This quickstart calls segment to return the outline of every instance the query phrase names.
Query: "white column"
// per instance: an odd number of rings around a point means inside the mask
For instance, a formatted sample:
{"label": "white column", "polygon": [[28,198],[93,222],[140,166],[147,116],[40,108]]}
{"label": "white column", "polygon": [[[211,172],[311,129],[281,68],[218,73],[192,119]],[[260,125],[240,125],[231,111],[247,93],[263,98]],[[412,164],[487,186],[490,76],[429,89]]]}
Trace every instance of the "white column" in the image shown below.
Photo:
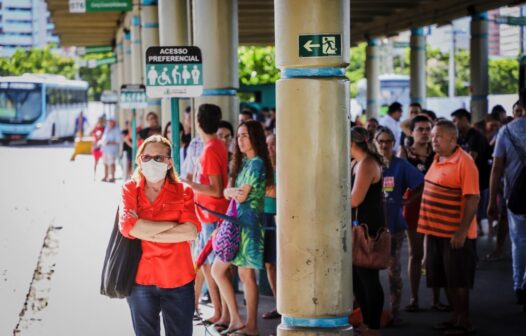
{"label": "white column", "polygon": [[488,18],[487,11],[483,13],[478,13],[472,16],[471,25],[470,56],[470,76],[472,93],[471,94],[471,103],[472,123],[482,120],[488,113],[488,94],[489,90],[488,67],[488,55],[489,51],[488,42]]}
{"label": "white column", "polygon": [[[159,34],[158,11],[157,0],[142,0],[141,3],[141,37],[142,57],[144,58],[147,49],[152,46],[159,46]],[[148,99],[148,112],[154,112],[157,114],[162,126],[161,109],[161,99]],[[145,62],[143,61],[141,65],[142,67],[143,84],[146,76]]]}
{"label": "white column", "polygon": [[410,47],[410,103],[420,103],[424,108],[426,99],[426,39],[423,28],[414,28],[411,30]]}
{"label": "white column", "polygon": [[366,67],[367,89],[367,113],[367,118],[377,118],[379,110],[380,84],[379,77],[380,73],[379,68],[379,39],[370,39],[367,46],[366,51]]}
{"label": "white column", "polygon": [[[159,0],[158,5],[159,39],[161,46],[187,46],[192,44],[189,37],[189,22],[187,0]],[[171,104],[170,99],[161,99],[162,108],[161,117],[163,128],[171,119]],[[184,108],[186,107],[186,101],[180,98],[179,103],[180,119],[182,122]]]}
{"label": "white column", "polygon": [[[278,336],[351,335],[353,330],[348,323],[348,316],[352,309],[352,281],[349,161],[349,80],[344,76],[350,55],[350,2],[346,0],[280,0],[275,2],[275,22],[276,64],[281,70],[282,77],[276,84],[277,120],[277,184],[279,199],[277,219],[278,252],[277,261],[277,309],[282,315],[282,322],[278,327]],[[300,35],[332,34],[325,37],[302,37],[299,45]],[[320,54],[311,53],[313,48],[318,48]],[[332,54],[322,51],[330,49]]]}
{"label": "white column", "polygon": [[237,51],[238,47],[238,0],[209,0],[205,1],[193,0],[193,22],[194,44],[202,50],[203,65],[204,92],[202,97],[196,98],[196,106],[205,103],[212,103],[221,107],[223,119],[230,121],[233,125],[237,125],[238,118],[239,100],[236,95],[239,84]]}

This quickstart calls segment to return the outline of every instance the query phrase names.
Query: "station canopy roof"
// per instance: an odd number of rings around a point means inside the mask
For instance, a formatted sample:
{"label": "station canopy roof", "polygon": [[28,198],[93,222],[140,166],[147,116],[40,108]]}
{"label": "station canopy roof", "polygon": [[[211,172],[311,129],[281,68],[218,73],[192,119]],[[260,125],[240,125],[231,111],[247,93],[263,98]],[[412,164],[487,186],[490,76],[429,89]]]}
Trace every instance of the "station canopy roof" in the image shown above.
{"label": "station canopy roof", "polygon": [[[414,27],[420,27],[435,24],[445,25],[457,18],[468,16],[475,12],[485,11],[505,6],[512,6],[526,2],[521,0],[395,0],[351,0],[351,22],[350,26],[351,42],[354,45],[369,38],[391,36]],[[63,46],[91,46],[112,45],[115,34],[120,22],[124,17],[123,13],[117,12],[106,12],[75,14],[69,13],[69,0],[46,0],[55,26],[55,32],[59,36]],[[274,0],[238,0],[239,20],[239,45],[274,45]]]}

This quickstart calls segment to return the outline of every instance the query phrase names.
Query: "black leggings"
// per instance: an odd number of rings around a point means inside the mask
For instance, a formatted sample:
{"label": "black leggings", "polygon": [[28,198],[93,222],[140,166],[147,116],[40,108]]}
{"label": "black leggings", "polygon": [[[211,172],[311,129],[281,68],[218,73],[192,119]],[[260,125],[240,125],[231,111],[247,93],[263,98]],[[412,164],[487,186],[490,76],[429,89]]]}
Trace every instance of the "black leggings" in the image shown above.
{"label": "black leggings", "polygon": [[371,329],[380,329],[380,320],[383,308],[384,300],[384,296],[383,289],[380,283],[379,276],[379,270],[376,270],[353,266],[353,285],[355,297],[361,309],[364,323]]}

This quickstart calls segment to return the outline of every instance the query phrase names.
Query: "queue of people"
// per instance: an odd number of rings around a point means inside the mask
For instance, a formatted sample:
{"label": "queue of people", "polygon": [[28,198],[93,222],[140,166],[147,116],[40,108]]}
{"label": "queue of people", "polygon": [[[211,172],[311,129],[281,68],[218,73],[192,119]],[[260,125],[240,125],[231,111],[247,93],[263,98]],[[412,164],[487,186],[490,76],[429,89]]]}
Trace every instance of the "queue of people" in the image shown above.
{"label": "queue of people", "polygon": [[[275,292],[276,273],[275,198],[275,140],[273,136],[266,137],[263,124],[250,118],[241,122],[235,133],[231,123],[221,120],[222,112],[218,106],[211,104],[202,104],[195,113],[198,136],[181,149],[182,167],[180,177],[175,173],[171,150],[169,127],[165,128],[163,136],[157,134],[156,115],[147,116],[149,126],[141,131],[148,137],[141,143],[135,159],[138,165],[131,179],[124,184],[122,198],[123,212],[120,218],[120,230],[126,237],[141,239],[143,252],[133,290],[128,299],[135,332],[139,335],[158,335],[160,328],[159,313],[162,317],[167,335],[191,335],[192,318],[200,319],[197,304],[205,281],[215,311],[209,319],[200,321],[206,326],[215,328],[220,334],[258,335],[257,316],[259,292],[255,271],[268,267],[270,281]],[[222,221],[212,212],[225,213],[229,207],[234,207],[237,219],[240,223],[239,249],[231,260],[211,251],[195,271],[193,265],[212,239]],[[246,319],[242,319],[235,299],[234,280],[237,275],[243,284],[247,310]],[[280,315],[274,310],[266,314],[266,318],[276,318]],[[181,275],[174,275],[169,268],[181,270]],[[157,227],[149,226],[158,221],[163,224]],[[267,228],[273,232],[266,235]]]}
{"label": "queue of people", "polygon": [[[526,102],[526,91],[522,91],[519,101],[513,105],[513,118],[507,118],[503,106],[496,106],[482,123],[471,124],[471,112],[460,108],[451,114],[452,120],[437,118],[433,112],[424,110],[416,103],[410,105],[411,117],[406,121],[400,122],[402,106],[395,102],[388,108],[388,115],[379,122],[375,119],[369,119],[363,128],[356,126],[351,130],[351,149],[353,180],[351,203],[355,219],[369,225],[369,235],[374,236],[385,219],[391,233],[391,262],[388,270],[391,316],[389,324],[398,325],[404,322],[399,318],[402,284],[400,273],[400,246],[407,235],[409,246],[409,259],[407,268],[410,291],[409,303],[404,310],[411,313],[420,311],[419,286],[421,275],[425,274],[428,286],[432,291],[432,309],[438,312],[451,311],[452,317],[432,327],[448,335],[466,335],[476,332],[470,318],[469,303],[470,291],[474,285],[478,260],[476,239],[485,233],[481,225],[483,218],[488,220],[487,234],[497,234],[497,246],[493,252],[485,256],[485,260],[496,260],[504,255],[504,242],[508,228],[512,247],[513,285],[519,303],[526,309],[526,221],[524,204],[514,203],[514,195],[523,194],[526,184],[526,145],[518,140],[520,133],[526,131],[526,117],[523,107]],[[378,270],[364,269],[354,266],[353,273],[355,298],[363,316],[363,323],[357,330],[361,335],[378,335],[379,331],[384,297],[383,289],[379,284]],[[440,301],[440,289],[445,291],[449,305]],[[396,158],[395,151],[397,141],[400,145]]]}
{"label": "queue of people", "polygon": [[[138,167],[123,188],[120,227],[126,237],[141,239],[143,252],[133,291],[128,299],[135,331],[139,335],[159,335],[161,313],[167,335],[191,335],[192,319],[201,319],[197,307],[205,282],[213,308],[213,316],[200,322],[223,335],[259,335],[257,326],[259,291],[256,275],[258,270],[266,269],[271,290],[276,297],[276,211],[277,200],[275,175],[276,163],[275,111],[269,110],[260,117],[248,110],[241,111],[238,129],[222,119],[222,110],[214,104],[202,104],[196,111],[197,136],[181,148],[181,175],[176,174],[171,156],[170,127],[161,132],[153,117],[135,158]],[[526,216],[506,208],[526,161],[526,148],[517,138],[526,128],[526,119],[522,107],[526,101],[526,90],[515,107],[513,120],[503,117],[499,107],[489,116],[480,130],[471,123],[471,114],[466,110],[456,110],[451,115],[453,120],[439,118],[431,111],[424,110],[417,104],[411,104],[411,119],[400,123],[403,106],[394,102],[383,120],[369,119],[365,128],[358,126],[351,127],[351,204],[353,220],[368,224],[369,235],[375,236],[386,224],[391,234],[390,265],[387,270],[389,283],[390,325],[401,325],[400,311],[413,313],[423,309],[420,297],[420,280],[423,273],[433,294],[432,310],[452,313],[451,317],[432,327],[450,335],[464,335],[474,332],[469,313],[469,295],[475,281],[478,258],[476,240],[483,230],[480,224],[485,217],[489,220],[488,234],[509,229],[512,244],[513,284],[519,302],[526,306]],[[363,323],[355,329],[358,334],[369,336],[379,335],[385,294],[379,279],[381,270],[349,265],[352,269],[355,306],[361,309]],[[224,221],[217,213],[235,215],[239,228],[238,248],[232,258],[206,251]],[[409,250],[408,273],[410,296],[404,306],[401,255],[403,243],[407,236]],[[241,317],[235,295],[237,278],[243,283],[247,311],[245,320]],[[280,318],[279,312],[275,309],[263,314],[263,318]],[[487,256],[488,260],[505,252],[498,244],[494,253]],[[194,269],[195,261],[204,254],[203,264]],[[440,300],[440,291],[446,292],[447,304]],[[185,126],[181,126],[180,141],[185,135]],[[106,135],[107,144],[111,144],[112,135]],[[501,233],[501,244],[506,235]]]}

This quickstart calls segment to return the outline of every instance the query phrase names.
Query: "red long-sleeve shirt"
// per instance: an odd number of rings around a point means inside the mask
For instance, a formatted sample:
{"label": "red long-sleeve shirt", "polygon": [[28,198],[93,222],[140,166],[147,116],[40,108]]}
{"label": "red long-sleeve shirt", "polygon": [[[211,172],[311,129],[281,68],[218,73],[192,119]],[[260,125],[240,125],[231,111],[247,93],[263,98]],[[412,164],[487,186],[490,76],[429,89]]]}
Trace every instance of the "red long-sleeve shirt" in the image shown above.
{"label": "red long-sleeve shirt", "polygon": [[[134,238],[129,233],[138,219],[130,214],[130,211],[135,211],[139,218],[151,221],[171,221],[181,223],[189,222],[194,224],[199,232],[201,227],[195,213],[193,190],[181,183],[173,183],[167,179],[156,199],[152,204],[144,193],[145,181],[143,177],[139,183],[131,179],[122,187],[122,210],[119,223],[120,231],[125,237]],[[142,248],[142,255],[136,277],[136,283],[142,285],[153,285],[163,288],[174,288],[185,285],[195,278],[195,273],[190,248],[190,242],[172,243],[156,243],[143,240],[141,244]]]}

